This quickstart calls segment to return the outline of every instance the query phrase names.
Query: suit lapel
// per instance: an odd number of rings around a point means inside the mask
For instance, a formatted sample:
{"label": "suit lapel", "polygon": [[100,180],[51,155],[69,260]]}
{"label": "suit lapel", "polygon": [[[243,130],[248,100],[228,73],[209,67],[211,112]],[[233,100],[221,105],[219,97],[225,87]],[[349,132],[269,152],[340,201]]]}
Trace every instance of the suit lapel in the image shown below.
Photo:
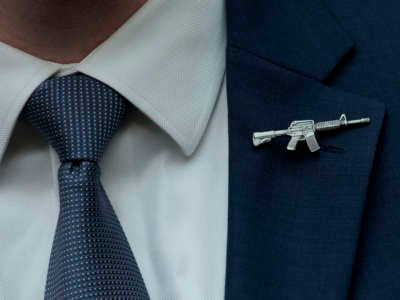
{"label": "suit lapel", "polygon": [[[228,35],[227,68],[230,152],[228,245],[226,283],[226,299],[346,299],[347,292],[374,155],[384,114],[384,106],[376,101],[326,87],[319,82],[326,78],[352,46],[352,42],[327,10],[317,1],[252,1],[228,1]],[[350,118],[371,117],[372,123],[367,126],[318,136],[320,144],[342,148],[342,152],[320,152],[312,155],[304,146],[294,153],[286,151],[287,139],[281,138],[260,149],[253,148],[251,142],[252,132],[257,131],[287,128],[291,120],[314,119],[318,121],[337,119],[343,111]],[[303,18],[306,10],[313,18]],[[299,21],[294,31],[292,19]]]}
{"label": "suit lapel", "polygon": [[242,48],[258,56],[289,69],[300,73],[306,76],[322,80],[335,68],[337,64],[354,46],[353,42],[321,0],[273,0],[265,1],[259,0],[253,1],[227,0],[228,31],[228,44],[235,47]]}

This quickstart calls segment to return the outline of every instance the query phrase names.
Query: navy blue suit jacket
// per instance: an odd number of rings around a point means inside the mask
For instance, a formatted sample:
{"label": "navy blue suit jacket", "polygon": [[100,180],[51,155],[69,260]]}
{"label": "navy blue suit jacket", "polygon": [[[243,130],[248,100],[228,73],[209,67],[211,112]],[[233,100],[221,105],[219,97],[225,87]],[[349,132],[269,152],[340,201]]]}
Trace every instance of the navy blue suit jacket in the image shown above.
{"label": "navy blue suit jacket", "polygon": [[[400,299],[400,16],[400,1],[396,0],[227,0],[228,37],[227,64],[230,152],[228,249],[226,283],[226,300],[269,299],[310,299],[333,300],[342,299],[377,300]],[[288,139],[280,138],[260,149],[255,149],[251,142],[252,132],[287,128],[291,120],[312,119],[320,121],[338,118],[342,112],[350,118],[371,117],[370,125],[318,136],[324,150],[312,155],[304,145],[295,152],[285,151]]]}

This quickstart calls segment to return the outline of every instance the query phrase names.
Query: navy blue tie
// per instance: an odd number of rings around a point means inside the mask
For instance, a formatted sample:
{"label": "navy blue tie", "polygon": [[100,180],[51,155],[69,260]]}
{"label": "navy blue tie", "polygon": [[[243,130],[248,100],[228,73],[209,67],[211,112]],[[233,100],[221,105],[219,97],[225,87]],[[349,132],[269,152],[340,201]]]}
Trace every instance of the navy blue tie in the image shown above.
{"label": "navy blue tie", "polygon": [[31,123],[55,149],[60,159],[61,164],[58,175],[60,199],[60,211],[49,264],[45,294],[45,300],[80,299],[131,299],[144,300],[149,298],[143,279],[120,223],[100,182],[100,169],[98,163],[102,156],[104,149],[118,127],[125,113],[127,102],[123,97],[106,85],[88,76],[80,73],[46,80],[34,91],[22,112],[22,118]]}

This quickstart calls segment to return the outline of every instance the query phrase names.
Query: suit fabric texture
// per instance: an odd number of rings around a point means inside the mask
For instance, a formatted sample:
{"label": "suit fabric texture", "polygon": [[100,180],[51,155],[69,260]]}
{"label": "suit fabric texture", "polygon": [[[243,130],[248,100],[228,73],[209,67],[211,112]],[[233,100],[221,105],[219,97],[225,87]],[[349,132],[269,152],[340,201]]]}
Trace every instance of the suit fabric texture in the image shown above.
{"label": "suit fabric texture", "polygon": [[[227,80],[230,151],[228,248],[225,299],[322,299],[327,300],[350,299],[362,300],[400,299],[400,155],[400,109],[400,20],[398,16],[400,2],[392,0],[377,1],[301,0],[287,0],[251,1],[229,0],[227,4],[228,41],[227,54]],[[310,153],[305,145],[300,145],[295,153],[285,150],[288,139],[279,138],[258,150],[251,145],[251,135],[255,131],[287,128],[292,120],[312,119],[319,121],[338,119],[341,113],[346,113],[350,119],[371,117],[371,125],[342,130],[317,136],[323,149],[317,153]]]}

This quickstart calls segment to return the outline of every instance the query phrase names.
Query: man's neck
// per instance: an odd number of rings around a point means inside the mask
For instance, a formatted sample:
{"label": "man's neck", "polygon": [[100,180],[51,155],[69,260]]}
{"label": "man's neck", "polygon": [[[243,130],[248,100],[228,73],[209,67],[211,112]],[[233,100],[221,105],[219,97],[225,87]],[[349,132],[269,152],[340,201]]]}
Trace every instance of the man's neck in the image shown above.
{"label": "man's neck", "polygon": [[76,0],[0,0],[0,40],[16,48],[43,59],[61,63],[75,63],[81,60],[119,28],[122,24],[148,0],[92,0],[88,1]]}

